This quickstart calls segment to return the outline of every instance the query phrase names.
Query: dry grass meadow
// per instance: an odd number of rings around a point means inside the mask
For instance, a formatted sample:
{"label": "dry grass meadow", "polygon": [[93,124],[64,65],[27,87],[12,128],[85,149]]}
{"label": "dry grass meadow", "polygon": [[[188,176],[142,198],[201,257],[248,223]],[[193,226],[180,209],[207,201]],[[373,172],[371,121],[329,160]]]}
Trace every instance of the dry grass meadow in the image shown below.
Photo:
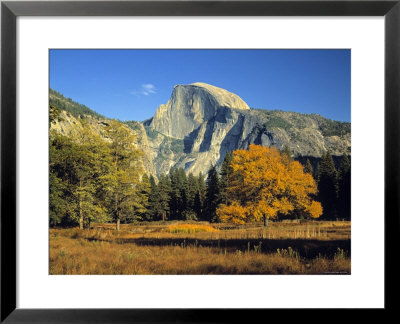
{"label": "dry grass meadow", "polygon": [[309,221],[296,223],[290,222],[271,222],[269,226],[255,225],[240,226],[236,225],[181,222],[164,222],[121,225],[121,230],[117,232],[114,224],[94,224],[92,228],[81,231],[77,228],[63,229],[50,229],[50,256],[49,272],[54,275],[65,274],[141,274],[145,275],[150,274],[350,274],[350,222]]}

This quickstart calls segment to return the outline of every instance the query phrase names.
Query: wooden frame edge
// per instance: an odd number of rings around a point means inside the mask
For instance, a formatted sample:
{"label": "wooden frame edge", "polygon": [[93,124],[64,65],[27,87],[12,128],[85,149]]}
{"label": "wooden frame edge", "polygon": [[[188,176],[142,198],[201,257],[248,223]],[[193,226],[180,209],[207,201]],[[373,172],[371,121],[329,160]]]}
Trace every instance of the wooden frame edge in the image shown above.
{"label": "wooden frame edge", "polygon": [[255,315],[267,311],[257,309],[227,310],[223,309],[203,310],[153,309],[149,310],[129,309],[120,310],[114,309],[65,309],[61,310],[39,309],[16,309],[16,217],[9,217],[16,214],[16,50],[16,17],[21,16],[106,16],[111,14],[118,16],[145,16],[151,14],[157,16],[189,16],[195,14],[203,16],[232,16],[303,16],[385,16],[385,248],[385,309],[392,310],[396,308],[396,300],[388,298],[397,291],[399,280],[394,268],[389,267],[389,258],[396,255],[397,248],[390,240],[399,235],[400,221],[399,161],[400,150],[400,1],[282,1],[278,1],[226,1],[188,2],[184,1],[124,2],[72,2],[41,1],[1,2],[1,192],[1,268],[0,322],[13,323],[47,322],[52,323],[85,323],[89,321],[106,323],[151,322],[236,322],[243,316]]}

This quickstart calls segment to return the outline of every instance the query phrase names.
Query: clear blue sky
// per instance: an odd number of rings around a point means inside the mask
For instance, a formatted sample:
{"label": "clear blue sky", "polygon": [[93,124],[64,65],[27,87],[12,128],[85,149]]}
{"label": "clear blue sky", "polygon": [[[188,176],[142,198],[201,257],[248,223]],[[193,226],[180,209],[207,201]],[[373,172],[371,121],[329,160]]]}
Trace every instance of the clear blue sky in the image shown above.
{"label": "clear blue sky", "polygon": [[144,120],[153,116],[158,106],[167,102],[175,85],[203,82],[220,87],[237,94],[252,108],[276,109],[306,113],[317,113],[325,117],[342,121],[350,121],[351,86],[351,50],[50,50],[50,87],[61,93],[107,117],[123,120]]}

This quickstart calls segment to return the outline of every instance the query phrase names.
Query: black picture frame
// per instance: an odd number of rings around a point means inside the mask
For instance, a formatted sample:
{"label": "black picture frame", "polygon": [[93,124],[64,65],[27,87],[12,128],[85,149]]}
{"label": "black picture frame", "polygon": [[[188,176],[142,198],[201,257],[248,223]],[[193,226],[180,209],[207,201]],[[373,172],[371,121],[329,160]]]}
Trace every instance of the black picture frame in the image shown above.
{"label": "black picture frame", "polygon": [[16,190],[16,47],[16,17],[21,16],[385,16],[385,195],[385,310],[394,310],[397,305],[396,295],[399,281],[396,267],[391,266],[398,253],[396,240],[399,236],[399,215],[400,205],[399,182],[400,178],[399,165],[400,145],[399,141],[400,113],[400,0],[384,1],[293,1],[264,0],[259,1],[95,1],[1,1],[1,8],[1,296],[1,322],[12,323],[153,323],[239,322],[244,317],[257,321],[258,316],[264,317],[273,310],[260,309],[126,309],[16,309]]}

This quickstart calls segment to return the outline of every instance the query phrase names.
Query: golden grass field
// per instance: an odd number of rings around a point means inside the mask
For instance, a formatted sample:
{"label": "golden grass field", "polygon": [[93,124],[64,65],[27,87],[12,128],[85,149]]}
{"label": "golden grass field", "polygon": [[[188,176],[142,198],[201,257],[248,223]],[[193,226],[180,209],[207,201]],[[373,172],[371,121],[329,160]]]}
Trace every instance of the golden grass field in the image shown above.
{"label": "golden grass field", "polygon": [[350,240],[351,226],[350,222],[339,222],[309,221],[301,223],[270,222],[270,226],[253,225],[209,224],[205,222],[163,222],[121,225],[121,230],[117,232],[114,224],[94,224],[91,229],[81,230],[76,228],[64,229],[50,229],[50,259],[49,274],[216,274],[350,274]]}

